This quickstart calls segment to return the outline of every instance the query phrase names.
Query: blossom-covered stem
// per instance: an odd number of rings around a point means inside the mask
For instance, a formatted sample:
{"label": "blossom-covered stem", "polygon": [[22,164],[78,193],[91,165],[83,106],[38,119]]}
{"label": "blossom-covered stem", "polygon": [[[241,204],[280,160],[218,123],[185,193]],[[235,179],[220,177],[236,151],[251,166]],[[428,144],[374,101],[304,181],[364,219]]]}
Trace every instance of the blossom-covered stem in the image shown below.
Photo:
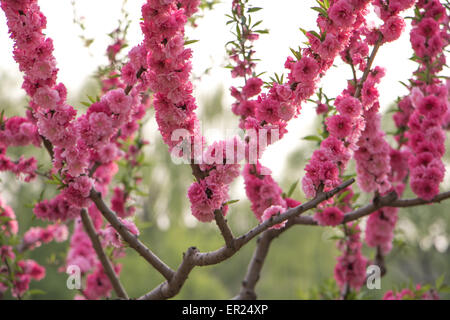
{"label": "blossom-covered stem", "polygon": [[[219,229],[224,239],[227,246],[232,247],[234,241],[234,237],[225,217],[224,219],[223,209],[221,208],[214,211],[214,218]],[[193,176],[199,181],[207,177],[207,173],[201,170],[198,164],[191,163],[191,167]]]}
{"label": "blossom-covered stem", "polygon": [[86,209],[81,209],[81,217],[83,224],[84,228],[90,239],[98,257],[115,291],[117,296],[122,299],[130,299],[120,281],[118,276],[115,272],[112,264],[110,260],[105,253],[102,246],[98,235],[96,231],[92,221]]}
{"label": "blossom-covered stem", "polygon": [[353,179],[349,179],[334,189],[327,192],[321,192],[313,199],[301,205],[294,208],[288,209],[285,213],[273,216],[249,231],[245,234],[235,239],[233,247],[224,246],[215,251],[200,253],[197,248],[192,247],[187,250],[179,267],[170,280],[164,282],[148,293],[139,298],[142,300],[167,299],[172,297],[177,294],[183,285],[192,269],[196,266],[204,266],[216,264],[228,259],[241,249],[246,244],[261,233],[268,232],[273,239],[294,224],[290,220],[284,228],[267,230],[272,226],[293,218],[315,207],[320,203],[332,197],[356,181]]}
{"label": "blossom-covered stem", "polygon": [[216,210],[214,211],[215,219],[216,223],[225,241],[226,246],[232,248],[233,248],[235,239],[231,230],[228,224],[227,225],[227,220],[225,219],[221,210]]}
{"label": "blossom-covered stem", "polygon": [[380,34],[378,39],[373,48],[366,67],[362,76],[359,83],[357,85],[354,97],[356,98],[360,98],[363,85],[367,78],[371,70],[371,67],[373,63],[378,50],[382,44],[382,35]]}
{"label": "blossom-covered stem", "polygon": [[106,205],[101,196],[101,194],[94,189],[92,189],[90,194],[90,198],[95,204],[97,208],[111,225],[130,246],[135,250],[158,271],[168,280],[172,278],[174,271],[168,266],[148,248],[133,234],[122,224],[114,212]]}
{"label": "blossom-covered stem", "polygon": [[[395,207],[399,208],[408,207],[412,207],[432,203],[440,203],[440,202],[450,198],[450,191],[446,191],[448,192],[441,193],[436,196],[431,200],[425,200],[420,198],[406,199],[397,199],[397,196],[395,192],[392,192],[378,199],[372,203],[345,214],[344,219],[342,223],[347,223],[359,219],[372,213],[381,208],[386,207]],[[304,225],[319,225],[312,217],[306,216],[301,216],[294,219],[295,224]]]}

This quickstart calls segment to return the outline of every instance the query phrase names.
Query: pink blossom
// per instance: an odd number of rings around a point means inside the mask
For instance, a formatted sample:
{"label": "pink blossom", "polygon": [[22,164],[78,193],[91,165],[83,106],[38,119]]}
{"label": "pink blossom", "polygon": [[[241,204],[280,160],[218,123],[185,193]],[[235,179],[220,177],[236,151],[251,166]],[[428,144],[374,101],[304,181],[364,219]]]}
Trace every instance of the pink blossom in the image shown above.
{"label": "pink blossom", "polygon": [[245,85],[242,89],[242,94],[247,98],[249,98],[259,94],[261,91],[261,86],[263,85],[263,81],[259,78],[251,78],[249,79],[248,79]]}
{"label": "pink blossom", "polygon": [[314,216],[314,220],[318,222],[319,225],[328,226],[336,226],[342,223],[342,222],[344,218],[344,214],[339,208],[335,207],[328,207],[321,211],[317,211]]}
{"label": "pink blossom", "polygon": [[358,117],[361,113],[362,107],[361,102],[357,99],[349,95],[346,96],[336,101],[336,108],[342,116],[343,115],[352,118]]}
{"label": "pink blossom", "polygon": [[339,27],[346,28],[350,27],[355,21],[355,17],[353,14],[353,9],[351,5],[348,0],[338,0],[331,6],[328,12],[329,17],[333,22],[333,23]]}
{"label": "pink blossom", "polygon": [[297,62],[295,63],[293,68],[292,73],[294,80],[299,82],[310,81],[314,80],[314,79],[317,75],[319,70],[319,66],[316,60],[313,58],[305,56]]}
{"label": "pink blossom", "polygon": [[327,130],[329,131],[331,135],[339,139],[342,139],[347,137],[350,133],[352,128],[351,127],[351,120],[348,116],[342,115],[335,115],[333,116],[328,118],[326,121]]}
{"label": "pink blossom", "polygon": [[395,15],[394,15],[390,17],[389,17],[381,27],[380,30],[383,36],[384,41],[389,42],[390,42],[394,41],[398,39],[405,28],[405,23],[403,18],[399,16]]}
{"label": "pink blossom", "polygon": [[[268,207],[263,213],[261,218],[263,222],[269,219],[273,216],[279,215],[280,214],[284,212],[285,210],[286,209],[281,206],[278,205],[275,205]],[[286,219],[285,221],[281,222],[283,223],[276,224],[269,228],[274,229],[280,229],[284,227],[287,221]]]}

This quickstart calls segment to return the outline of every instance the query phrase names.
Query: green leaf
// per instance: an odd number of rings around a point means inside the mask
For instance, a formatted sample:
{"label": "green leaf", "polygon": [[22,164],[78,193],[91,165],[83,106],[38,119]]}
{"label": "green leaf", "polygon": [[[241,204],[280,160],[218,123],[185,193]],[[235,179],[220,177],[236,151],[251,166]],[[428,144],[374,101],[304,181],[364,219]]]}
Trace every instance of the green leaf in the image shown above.
{"label": "green leaf", "polygon": [[348,196],[350,192],[350,190],[347,190],[345,191],[338,196],[338,202],[342,202],[346,196]]}
{"label": "green leaf", "polygon": [[29,290],[28,293],[28,294],[33,295],[45,295],[46,293],[45,291],[38,289],[31,289],[33,290]]}
{"label": "green leaf", "polygon": [[235,200],[230,200],[224,203],[223,206],[229,205],[235,203],[239,201],[239,199],[233,199]]}
{"label": "green leaf", "polygon": [[302,138],[303,140],[312,141],[322,142],[322,138],[318,136],[314,135],[309,135],[307,136],[306,136]]}
{"label": "green leaf", "polygon": [[200,40],[185,40],[184,45],[189,45],[197,42]]}
{"label": "green leaf", "polygon": [[257,7],[251,7],[253,8],[249,8],[247,11],[248,13],[255,12],[256,12],[262,9],[263,8]]}
{"label": "green leaf", "polygon": [[327,11],[322,8],[323,7],[312,7],[312,9],[318,12],[325,17],[328,17],[328,15]]}
{"label": "green leaf", "polygon": [[290,198],[293,193],[299,182],[299,180],[296,181],[296,182],[291,185],[287,194],[287,197]]}
{"label": "green leaf", "polygon": [[443,274],[437,279],[436,278],[435,286],[437,290],[439,290],[444,282],[445,278],[445,273]]}

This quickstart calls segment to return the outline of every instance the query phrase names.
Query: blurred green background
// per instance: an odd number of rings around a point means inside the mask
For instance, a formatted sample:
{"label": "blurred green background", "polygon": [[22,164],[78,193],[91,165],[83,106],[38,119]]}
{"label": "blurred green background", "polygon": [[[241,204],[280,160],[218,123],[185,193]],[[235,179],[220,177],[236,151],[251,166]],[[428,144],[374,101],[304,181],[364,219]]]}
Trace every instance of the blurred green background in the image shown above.
{"label": "blurred green background", "polygon": [[[223,245],[223,240],[214,223],[207,224],[197,223],[190,215],[186,192],[192,180],[191,171],[187,165],[176,165],[171,162],[166,148],[158,134],[155,121],[152,116],[145,129],[150,145],[145,150],[147,166],[142,167],[143,181],[141,189],[149,194],[145,197],[134,196],[132,202],[138,206],[136,221],[141,230],[141,240],[146,244],[172,268],[176,268],[181,261],[182,253],[190,246],[197,246],[201,251],[214,250]],[[333,270],[338,252],[331,237],[334,233],[332,228],[296,226],[274,241],[268,256],[256,289],[259,299],[294,299],[323,298],[320,292],[336,290],[333,278]],[[438,277],[445,274],[445,282],[449,283],[450,257],[449,239],[450,225],[449,204],[444,203],[400,210],[394,248],[386,259],[388,273],[382,280],[381,290],[362,289],[360,298],[379,299],[388,289],[405,287],[410,283],[433,284]],[[234,256],[219,265],[195,268],[176,299],[228,299],[237,294],[255,245],[253,240]],[[47,277],[40,282],[32,281],[31,288],[41,290],[40,294],[31,295],[31,299],[72,299],[77,292],[66,289],[67,275],[57,269],[63,265],[68,246],[66,242],[60,244],[52,243],[42,246],[31,252],[30,257],[47,267]],[[45,197],[49,198],[55,192],[54,187],[45,183],[39,176],[34,183],[28,184],[16,180],[12,174],[1,173],[0,195],[14,209],[20,223],[20,234],[24,232],[32,225],[46,225],[41,221],[33,218],[31,206],[45,188]],[[130,296],[137,297],[149,291],[163,281],[161,276],[132,250],[127,249],[127,256],[119,261],[123,264],[121,279]],[[221,127],[235,127],[236,120],[227,106],[222,103],[225,90],[219,87],[214,94],[200,98],[200,118],[205,123]],[[286,162],[282,177],[277,181],[285,191],[296,181],[302,178],[304,165],[315,147],[315,142],[300,143],[302,137],[298,137],[299,145],[286,152]],[[230,193],[232,199],[242,199],[230,207],[228,220],[235,234],[239,235],[257,224],[250,209],[249,201],[242,196],[244,182],[240,179],[234,183]],[[24,97],[11,97],[9,93],[20,81],[0,72],[0,109],[4,109],[6,116],[23,114],[27,103]],[[15,148],[10,150],[10,155],[14,157],[24,153],[37,157],[41,165],[48,168],[48,154],[35,148]],[[98,90],[96,82],[89,80],[83,89],[68,102],[78,107],[88,94],[94,95]],[[387,132],[392,131],[393,125],[389,114],[384,114],[383,125]],[[292,196],[300,201],[304,201],[300,183]],[[365,247],[364,252],[367,257],[372,259],[375,253],[373,249]],[[366,204],[370,198],[360,197],[357,203]],[[449,190],[448,178],[441,189]],[[405,197],[413,197],[411,192],[407,191]],[[448,294],[442,294],[441,298],[449,298]],[[121,171],[115,178],[120,179]],[[305,108],[313,108],[312,104]]]}

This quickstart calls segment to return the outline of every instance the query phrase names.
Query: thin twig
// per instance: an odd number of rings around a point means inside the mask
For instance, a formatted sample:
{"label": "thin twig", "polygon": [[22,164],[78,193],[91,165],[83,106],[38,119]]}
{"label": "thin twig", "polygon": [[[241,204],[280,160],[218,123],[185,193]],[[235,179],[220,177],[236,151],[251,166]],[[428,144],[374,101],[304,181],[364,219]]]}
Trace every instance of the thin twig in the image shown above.
{"label": "thin twig", "polygon": [[383,37],[381,33],[380,33],[377,41],[374,46],[366,67],[362,76],[359,83],[356,85],[356,89],[354,97],[356,98],[360,98],[363,85],[367,78],[369,74],[376,55],[380,46],[381,46]]}
{"label": "thin twig", "polygon": [[123,299],[130,299],[120,281],[118,276],[115,272],[113,266],[111,262],[105,253],[102,246],[98,235],[96,231],[92,221],[86,209],[83,208],[81,211],[81,216],[83,225],[86,231],[89,236],[93,246],[105,272],[107,275],[117,296]]}
{"label": "thin twig", "polygon": [[[139,79],[146,70],[144,67],[142,67],[137,71],[136,76],[136,78]],[[127,85],[127,86],[124,91],[127,96],[129,94],[133,87],[132,85]]]}

